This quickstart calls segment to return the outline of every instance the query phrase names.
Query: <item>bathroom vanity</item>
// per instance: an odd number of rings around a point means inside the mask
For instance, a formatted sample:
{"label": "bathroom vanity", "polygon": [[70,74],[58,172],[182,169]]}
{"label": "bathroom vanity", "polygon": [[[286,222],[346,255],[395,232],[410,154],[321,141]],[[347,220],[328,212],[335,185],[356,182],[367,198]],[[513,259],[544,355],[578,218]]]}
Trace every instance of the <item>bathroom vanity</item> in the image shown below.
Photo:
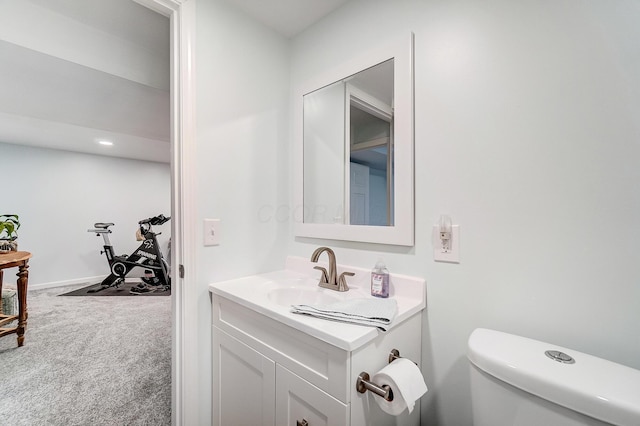
{"label": "bathroom vanity", "polygon": [[213,381],[213,424],[218,426],[235,425],[300,425],[304,426],[337,425],[420,425],[419,401],[411,414],[406,410],[397,417],[386,414],[373,398],[381,398],[371,392],[359,393],[355,386],[360,372],[367,372],[372,376],[389,362],[390,350],[397,349],[402,357],[406,357],[419,364],[421,359],[421,335],[422,313],[426,305],[425,283],[423,279],[392,274],[390,296],[398,302],[398,312],[387,333],[375,328],[327,320],[290,313],[291,304],[319,304],[359,297],[369,297],[369,270],[338,266],[338,274],[347,270],[356,274],[348,279],[349,291],[341,293],[318,287],[318,271],[312,268],[318,264],[297,257],[288,257],[283,270],[211,284],[212,303]]}

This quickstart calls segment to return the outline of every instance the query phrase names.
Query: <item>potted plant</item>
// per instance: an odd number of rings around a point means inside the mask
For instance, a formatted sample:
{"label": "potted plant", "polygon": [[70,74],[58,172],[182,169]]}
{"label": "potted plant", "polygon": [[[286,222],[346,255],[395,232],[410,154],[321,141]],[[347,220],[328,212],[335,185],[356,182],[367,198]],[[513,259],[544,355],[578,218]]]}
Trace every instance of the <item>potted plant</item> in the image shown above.
{"label": "potted plant", "polygon": [[19,217],[15,214],[9,214],[5,215],[0,215],[0,253],[5,253],[11,251],[17,251],[17,231],[20,226]]}

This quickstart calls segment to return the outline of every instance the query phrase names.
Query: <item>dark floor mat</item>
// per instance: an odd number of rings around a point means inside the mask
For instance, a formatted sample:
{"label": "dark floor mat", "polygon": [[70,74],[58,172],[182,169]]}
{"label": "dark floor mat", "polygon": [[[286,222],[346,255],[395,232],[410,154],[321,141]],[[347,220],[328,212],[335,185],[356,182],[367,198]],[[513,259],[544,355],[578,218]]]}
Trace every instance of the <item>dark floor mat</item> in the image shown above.
{"label": "dark floor mat", "polygon": [[171,296],[171,290],[163,290],[163,286],[149,286],[147,287],[155,291],[144,293],[131,293],[130,290],[134,287],[136,287],[141,283],[137,282],[128,282],[116,287],[103,288],[100,283],[91,285],[62,294],[60,296]]}

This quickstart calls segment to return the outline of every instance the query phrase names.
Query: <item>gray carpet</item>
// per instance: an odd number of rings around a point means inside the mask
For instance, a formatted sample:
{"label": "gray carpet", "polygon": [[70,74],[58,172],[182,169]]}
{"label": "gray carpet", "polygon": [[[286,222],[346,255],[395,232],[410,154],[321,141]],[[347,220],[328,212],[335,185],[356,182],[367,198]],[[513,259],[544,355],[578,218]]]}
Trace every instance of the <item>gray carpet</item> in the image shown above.
{"label": "gray carpet", "polygon": [[16,335],[0,337],[0,425],[171,425],[171,297],[55,297],[78,286],[28,292],[29,314],[28,326],[23,347],[17,347]]}

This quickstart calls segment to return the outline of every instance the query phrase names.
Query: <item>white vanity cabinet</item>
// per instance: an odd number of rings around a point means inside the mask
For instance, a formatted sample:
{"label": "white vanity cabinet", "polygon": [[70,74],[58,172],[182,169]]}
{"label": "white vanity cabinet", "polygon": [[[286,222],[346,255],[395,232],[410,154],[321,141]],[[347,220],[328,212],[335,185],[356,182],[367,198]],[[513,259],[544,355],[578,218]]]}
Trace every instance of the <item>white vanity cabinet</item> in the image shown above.
{"label": "white vanity cabinet", "polygon": [[305,425],[331,426],[348,424],[347,406],[275,362],[224,332],[214,327],[214,377],[219,377],[214,387],[214,425]]}
{"label": "white vanity cabinet", "polygon": [[[388,363],[389,352],[394,348],[400,351],[401,356],[420,362],[421,312],[414,314],[384,334],[374,329],[374,337],[352,348],[342,348],[319,339],[269,316],[220,295],[212,291],[213,315],[212,341],[213,345],[213,424],[217,426],[256,425],[286,426],[401,425],[420,425],[419,402],[411,415],[406,411],[397,418],[384,413],[372,398],[380,398],[368,392],[361,394],[357,392],[355,384],[359,373],[366,371],[372,375]],[[300,316],[300,321],[311,322],[314,326],[349,327],[359,331],[362,327]]]}

